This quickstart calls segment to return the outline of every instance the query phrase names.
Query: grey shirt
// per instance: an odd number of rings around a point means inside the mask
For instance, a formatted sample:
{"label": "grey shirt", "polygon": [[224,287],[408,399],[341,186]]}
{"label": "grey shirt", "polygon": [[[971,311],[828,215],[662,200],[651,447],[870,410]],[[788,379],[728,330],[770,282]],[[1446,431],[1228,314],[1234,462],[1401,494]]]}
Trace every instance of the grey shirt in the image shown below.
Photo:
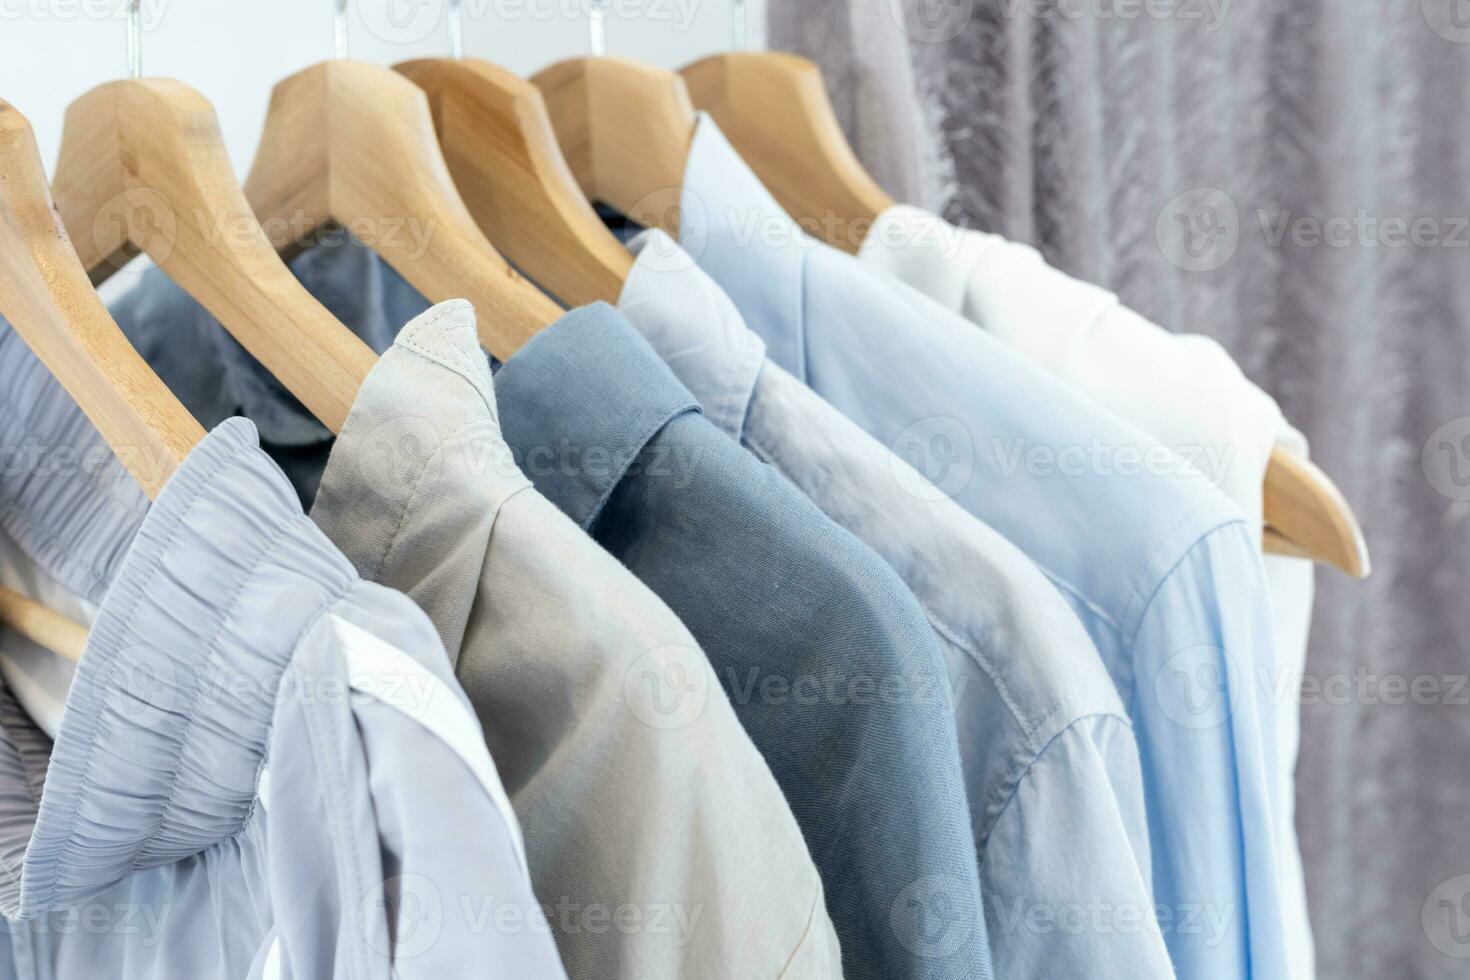
{"label": "grey shirt", "polygon": [[[488,361],[479,347],[473,308],[459,300],[435,307],[405,327],[364,384],[324,472],[312,517],[366,578],[401,589],[428,612],[453,657],[524,829],[532,876],[568,971],[574,977],[804,978],[840,976],[840,949],[824,904],[823,886],[789,806],[727,700],[698,644],[668,607],[534,488],[503,440]],[[668,684],[696,692],[676,704],[659,700]]]}

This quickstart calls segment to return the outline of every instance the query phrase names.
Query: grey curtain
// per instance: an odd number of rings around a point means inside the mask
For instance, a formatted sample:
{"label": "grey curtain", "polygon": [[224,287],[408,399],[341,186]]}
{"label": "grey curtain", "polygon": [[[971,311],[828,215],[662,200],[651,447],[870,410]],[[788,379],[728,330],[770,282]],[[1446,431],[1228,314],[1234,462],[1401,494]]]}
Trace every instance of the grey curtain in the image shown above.
{"label": "grey curtain", "polygon": [[1321,571],[1303,714],[1298,811],[1322,978],[1470,977],[1470,870],[1470,519],[1470,199],[1470,1],[1454,0],[770,0],[770,47],[804,54],[823,66],[837,109],[861,157],[896,197],[937,210],[953,221],[1032,243],[1063,269],[1116,290],[1132,306],[1162,324],[1219,338],[1312,439],[1315,457],[1343,488],[1366,527],[1376,572],[1365,584]]}

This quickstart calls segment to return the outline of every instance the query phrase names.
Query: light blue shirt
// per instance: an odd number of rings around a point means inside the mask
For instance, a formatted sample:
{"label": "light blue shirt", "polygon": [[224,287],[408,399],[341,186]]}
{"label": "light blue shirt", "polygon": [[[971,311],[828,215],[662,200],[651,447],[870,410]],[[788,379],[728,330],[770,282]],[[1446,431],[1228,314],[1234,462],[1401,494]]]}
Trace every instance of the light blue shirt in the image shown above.
{"label": "light blue shirt", "polygon": [[1157,928],[1111,930],[1027,925],[1033,909],[1052,909],[1076,921],[1087,900],[1140,913],[1153,905],[1146,816],[1137,744],[1117,691],[1075,612],[1029,559],[786,371],[765,359],[764,346],[714,282],[663,233],[654,230],[630,243],[637,258],[620,297],[621,309],[702,405],[707,419],[797,486],[829,516],[883,556],[919,599],[947,664],[995,974],[1005,978],[1087,977],[1102,980],[1173,977],[1171,961]]}
{"label": "light blue shirt", "polygon": [[[1069,599],[1095,644],[1133,720],[1142,759],[1157,917],[1179,976],[1192,978],[1280,977],[1286,971],[1273,835],[1275,749],[1272,716],[1261,681],[1274,671],[1269,611],[1255,534],[1236,508],[1176,454],[1068,389],[1002,343],[919,294],[808,238],[779,207],[707,117],[701,119],[685,174],[680,243],[728,294],[775,361],[924,473],[943,492],[1019,546]],[[1103,934],[1137,928],[1138,911],[1094,905],[1077,919],[1043,908],[1017,928],[1087,928]]]}

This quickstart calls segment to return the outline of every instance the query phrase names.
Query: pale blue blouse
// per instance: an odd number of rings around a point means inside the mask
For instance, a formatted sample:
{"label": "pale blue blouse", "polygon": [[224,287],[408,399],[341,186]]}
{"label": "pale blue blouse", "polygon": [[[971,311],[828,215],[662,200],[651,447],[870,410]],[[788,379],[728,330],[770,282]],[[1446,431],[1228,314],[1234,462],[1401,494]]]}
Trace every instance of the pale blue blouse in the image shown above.
{"label": "pale blue blouse", "polygon": [[[1273,834],[1275,745],[1268,690],[1275,659],[1257,534],[1233,505],[1173,452],[1071,390],[1004,344],[895,280],[876,274],[852,257],[813,241],[784,213],[708,117],[700,119],[682,194],[681,245],[733,300],[747,323],[766,343],[767,355],[932,479],[934,485],[1019,546],[1069,599],[1097,647],[1133,720],[1142,759],[1157,918],[1179,976],[1192,978],[1280,977],[1286,970]],[[1137,910],[1093,908],[1082,928],[1125,930]]]}

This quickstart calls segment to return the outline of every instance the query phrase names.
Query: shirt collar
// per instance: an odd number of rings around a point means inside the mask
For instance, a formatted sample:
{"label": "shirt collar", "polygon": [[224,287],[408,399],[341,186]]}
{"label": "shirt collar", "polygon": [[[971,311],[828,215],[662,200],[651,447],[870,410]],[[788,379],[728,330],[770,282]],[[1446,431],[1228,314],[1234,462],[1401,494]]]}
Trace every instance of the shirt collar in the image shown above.
{"label": "shirt collar", "polygon": [[538,334],[501,367],[495,379],[504,436],[516,452],[521,468],[539,491],[584,528],[592,526],[607,499],[651,440],[675,417],[700,408],[694,398],[620,313],[607,304],[600,303],[574,310]]}
{"label": "shirt collar", "polygon": [[636,259],[621,294],[619,308],[699,402],[708,418],[738,442],[741,436],[753,393],[765,360],[765,342],[749,328],[729,298],[683,249],[662,231],[649,230],[628,244]]}
{"label": "shirt collar", "polygon": [[680,244],[719,284],[769,346],[772,361],[789,367],[798,378],[806,380],[803,285],[805,267],[810,251],[819,245],[782,209],[708,115],[701,112],[686,167],[681,201]]}
{"label": "shirt collar", "polygon": [[39,798],[15,790],[20,766],[34,771],[35,732],[20,712],[0,710],[0,767],[6,787],[0,794],[0,853],[18,873],[0,876],[0,909],[10,916],[40,914],[141,871],[191,857],[237,834],[253,812],[257,777],[264,761],[280,682],[304,630],[357,579],[351,567],[302,513],[292,487],[259,447],[253,425],[237,418],[219,425],[188,455],[135,531],[106,593],[73,681]]}

